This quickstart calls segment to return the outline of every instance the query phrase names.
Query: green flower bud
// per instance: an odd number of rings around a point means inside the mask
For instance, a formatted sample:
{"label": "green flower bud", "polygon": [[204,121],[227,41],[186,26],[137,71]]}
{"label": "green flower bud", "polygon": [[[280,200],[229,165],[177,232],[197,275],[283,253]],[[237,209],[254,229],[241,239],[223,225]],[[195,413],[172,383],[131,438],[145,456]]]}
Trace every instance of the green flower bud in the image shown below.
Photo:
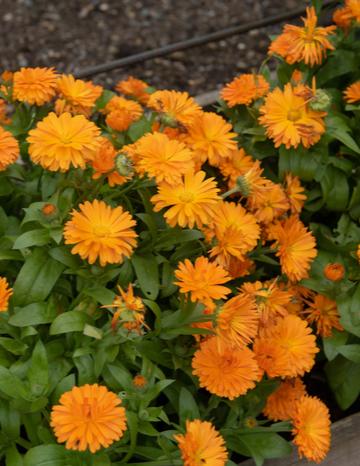
{"label": "green flower bud", "polygon": [[120,153],[116,156],[115,165],[117,170],[120,175],[124,176],[128,176],[132,175],[133,171],[133,168],[131,160],[129,159],[125,153]]}
{"label": "green flower bud", "polygon": [[319,111],[325,111],[329,109],[331,102],[331,98],[330,96],[325,90],[321,89],[317,89],[315,95],[315,97],[310,101],[309,105],[312,110]]}
{"label": "green flower bud", "polygon": [[236,183],[239,189],[239,191],[242,195],[246,197],[250,195],[250,187],[245,177],[243,176],[239,176],[236,181]]}

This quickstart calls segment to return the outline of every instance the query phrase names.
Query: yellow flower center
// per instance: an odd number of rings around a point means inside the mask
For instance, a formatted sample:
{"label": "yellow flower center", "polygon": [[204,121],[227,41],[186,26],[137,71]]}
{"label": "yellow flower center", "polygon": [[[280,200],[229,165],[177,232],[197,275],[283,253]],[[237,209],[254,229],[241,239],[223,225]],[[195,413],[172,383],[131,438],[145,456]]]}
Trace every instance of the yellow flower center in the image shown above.
{"label": "yellow flower center", "polygon": [[98,237],[107,237],[109,234],[108,227],[103,225],[94,225],[92,229],[93,234]]}
{"label": "yellow flower center", "polygon": [[72,142],[72,137],[70,136],[64,136],[60,138],[60,142],[65,145],[67,145],[72,144],[73,140]]}
{"label": "yellow flower center", "polygon": [[194,194],[190,192],[184,192],[179,195],[179,200],[182,202],[188,203],[193,201],[194,199]]}
{"label": "yellow flower center", "polygon": [[301,118],[301,114],[300,110],[296,109],[292,109],[291,111],[290,109],[287,115],[287,119],[293,122],[294,122],[300,119]]}

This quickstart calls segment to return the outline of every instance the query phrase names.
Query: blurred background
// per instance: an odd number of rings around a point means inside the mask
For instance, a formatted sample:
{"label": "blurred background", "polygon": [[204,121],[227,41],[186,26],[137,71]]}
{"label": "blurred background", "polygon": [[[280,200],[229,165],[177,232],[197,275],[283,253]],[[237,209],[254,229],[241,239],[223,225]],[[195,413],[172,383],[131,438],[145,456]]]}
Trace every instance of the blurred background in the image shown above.
{"label": "blurred background", "polygon": [[[59,72],[76,72],[83,68],[109,61],[182,40],[205,34],[236,24],[245,23],[305,6],[306,2],[298,0],[57,0],[0,0],[1,39],[0,44],[0,59],[1,69],[15,70],[23,66],[55,66]],[[131,75],[144,80],[154,87],[186,90],[193,94],[214,90],[240,73],[255,70],[264,59],[269,41],[269,35],[280,32],[281,24],[191,49],[148,61],[143,64],[120,69],[94,76],[93,81],[112,87],[119,79]]]}

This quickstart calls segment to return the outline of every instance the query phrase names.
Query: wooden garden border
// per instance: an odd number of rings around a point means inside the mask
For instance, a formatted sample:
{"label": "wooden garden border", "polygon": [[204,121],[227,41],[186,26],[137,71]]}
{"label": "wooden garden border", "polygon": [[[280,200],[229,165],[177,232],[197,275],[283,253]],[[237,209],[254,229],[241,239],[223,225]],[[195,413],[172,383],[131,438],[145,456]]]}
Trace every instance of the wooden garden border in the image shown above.
{"label": "wooden garden border", "polygon": [[[325,460],[319,465],[324,466],[360,466],[360,413],[357,413],[334,423],[331,428],[332,434],[331,448],[329,453]],[[295,447],[291,456],[281,459],[265,460],[264,466],[306,466],[316,465],[316,463],[307,461],[306,459],[299,460]],[[239,466],[254,466],[255,462],[251,459],[241,463]]]}

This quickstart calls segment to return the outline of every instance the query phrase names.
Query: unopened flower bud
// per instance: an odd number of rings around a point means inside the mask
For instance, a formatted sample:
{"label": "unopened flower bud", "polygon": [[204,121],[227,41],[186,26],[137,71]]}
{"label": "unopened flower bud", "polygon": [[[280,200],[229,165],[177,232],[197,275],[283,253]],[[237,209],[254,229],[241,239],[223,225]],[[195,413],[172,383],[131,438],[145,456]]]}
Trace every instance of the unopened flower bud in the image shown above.
{"label": "unopened flower bud", "polygon": [[46,205],[45,203],[41,210],[42,214],[47,218],[52,217],[57,213],[57,208],[54,204],[50,203],[47,203]]}
{"label": "unopened flower bud", "polygon": [[309,105],[312,110],[319,111],[327,111],[330,106],[331,102],[331,98],[330,96],[325,90],[321,89],[317,89],[314,98],[310,101]]}
{"label": "unopened flower bud", "polygon": [[239,176],[236,181],[236,183],[239,189],[239,192],[245,197],[250,195],[250,188],[249,184],[247,180],[244,176]]}
{"label": "unopened flower bud", "polygon": [[117,170],[120,175],[124,176],[128,176],[132,175],[133,171],[133,167],[131,161],[125,153],[120,153],[116,156],[115,165]]}
{"label": "unopened flower bud", "polygon": [[324,275],[328,280],[336,282],[342,280],[345,274],[345,269],[343,265],[339,263],[330,263],[324,267],[323,271]]}
{"label": "unopened flower bud", "polygon": [[166,113],[162,113],[160,117],[160,122],[166,126],[174,128],[178,127],[178,123],[176,119],[175,119],[170,115]]}
{"label": "unopened flower bud", "polygon": [[148,382],[146,378],[142,375],[139,374],[134,377],[132,382],[135,387],[138,388],[144,388],[147,384]]}

